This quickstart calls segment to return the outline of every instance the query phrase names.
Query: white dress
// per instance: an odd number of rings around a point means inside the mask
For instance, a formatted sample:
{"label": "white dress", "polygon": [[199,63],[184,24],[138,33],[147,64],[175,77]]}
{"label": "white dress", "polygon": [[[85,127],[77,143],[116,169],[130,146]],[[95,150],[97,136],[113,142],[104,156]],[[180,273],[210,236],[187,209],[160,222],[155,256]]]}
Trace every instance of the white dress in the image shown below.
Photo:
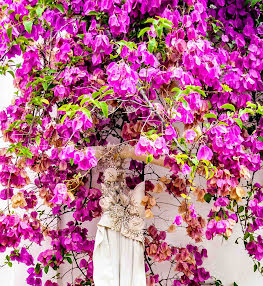
{"label": "white dress", "polygon": [[107,168],[107,177],[104,172],[106,182],[102,185],[103,196],[99,202],[103,210],[103,214],[101,219],[98,224],[93,255],[93,277],[95,286],[146,286],[146,280],[144,258],[143,230],[144,224],[144,208],[141,203],[145,190],[145,183],[143,182],[136,186],[134,190],[130,191],[127,195],[121,190],[120,183],[116,182],[117,176],[114,172],[113,168]]}

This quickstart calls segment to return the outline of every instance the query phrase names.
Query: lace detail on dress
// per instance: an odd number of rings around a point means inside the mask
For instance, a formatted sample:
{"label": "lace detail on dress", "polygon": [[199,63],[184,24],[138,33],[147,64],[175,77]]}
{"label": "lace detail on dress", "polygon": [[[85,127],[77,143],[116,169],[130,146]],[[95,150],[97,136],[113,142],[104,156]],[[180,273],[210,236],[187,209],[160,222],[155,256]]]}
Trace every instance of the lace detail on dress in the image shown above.
{"label": "lace detail on dress", "polygon": [[[133,191],[128,191],[125,182],[125,175],[123,170],[117,169],[111,167],[105,170],[104,175],[105,179],[102,185],[102,190],[103,194],[100,200],[100,204],[104,213],[103,216],[107,216],[110,220],[110,228],[121,233],[123,235],[128,238],[134,239],[143,242],[144,238],[143,234],[144,222],[142,215],[140,203],[133,198]],[[139,190],[144,192],[144,190]]]}

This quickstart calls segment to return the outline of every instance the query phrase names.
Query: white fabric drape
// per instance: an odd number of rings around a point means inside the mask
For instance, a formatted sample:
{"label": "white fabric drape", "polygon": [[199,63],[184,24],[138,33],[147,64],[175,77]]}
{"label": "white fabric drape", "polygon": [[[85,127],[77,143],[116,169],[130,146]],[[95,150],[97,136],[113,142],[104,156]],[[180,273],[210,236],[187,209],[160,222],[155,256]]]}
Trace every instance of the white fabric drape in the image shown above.
{"label": "white fabric drape", "polygon": [[98,225],[94,253],[93,257],[94,271],[93,275],[95,286],[146,286],[146,281],[144,261],[144,253],[143,244],[139,241],[133,240],[122,235],[118,232],[106,227]]}
{"label": "white fabric drape", "polygon": [[[104,212],[97,226],[97,230],[93,255],[93,278],[96,286],[146,286],[146,278],[144,260],[143,230],[144,224],[144,208],[141,204],[145,191],[145,181],[139,184],[126,196],[114,183],[114,179],[106,185],[102,185],[103,197],[100,202]],[[114,175],[114,170],[110,168],[106,170],[108,174]],[[114,176],[110,176],[112,179]],[[118,194],[116,190],[120,192]]]}

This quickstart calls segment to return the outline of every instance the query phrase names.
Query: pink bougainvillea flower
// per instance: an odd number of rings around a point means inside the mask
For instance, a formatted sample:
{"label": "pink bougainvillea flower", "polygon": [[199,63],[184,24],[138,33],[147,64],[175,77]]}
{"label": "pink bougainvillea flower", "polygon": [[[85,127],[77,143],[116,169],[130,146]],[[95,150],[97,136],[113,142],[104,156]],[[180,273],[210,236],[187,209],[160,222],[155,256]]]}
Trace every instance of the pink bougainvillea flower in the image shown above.
{"label": "pink bougainvillea flower", "polygon": [[52,280],[47,280],[44,285],[45,286],[57,286],[59,285],[55,282],[50,281]]}
{"label": "pink bougainvillea flower", "polygon": [[25,247],[22,247],[20,253],[18,252],[12,251],[10,256],[12,261],[15,261],[23,263],[27,265],[28,266],[33,265],[33,260],[34,260],[32,255],[30,254],[29,253]]}
{"label": "pink bougainvillea flower", "polygon": [[56,204],[61,204],[65,203],[68,196],[67,190],[67,186],[65,184],[61,183],[57,184],[54,190],[54,196],[51,201],[52,202]]}
{"label": "pink bougainvillea flower", "polygon": [[85,155],[84,154],[83,152],[79,151],[75,151],[74,154],[73,160],[74,164],[78,164],[83,160]]}
{"label": "pink bougainvillea flower", "polygon": [[65,87],[62,85],[57,85],[54,90],[54,95],[60,97],[60,98],[64,98],[66,96],[66,92],[67,92]]}
{"label": "pink bougainvillea flower", "polygon": [[71,159],[74,157],[74,145],[69,145],[65,147],[64,147],[59,155],[60,160],[64,160]]}
{"label": "pink bougainvillea flower", "polygon": [[205,160],[210,161],[212,158],[213,154],[212,150],[208,147],[206,146],[202,146],[199,150],[197,154],[197,159],[200,160]]}
{"label": "pink bougainvillea flower", "polygon": [[182,165],[181,168],[182,173],[185,175],[189,174],[191,171],[191,169],[188,164],[187,165],[186,163]]}
{"label": "pink bougainvillea flower", "polygon": [[165,134],[165,138],[168,140],[173,140],[173,138],[177,137],[177,134],[175,130],[172,125],[170,125],[166,127]]}
{"label": "pink bougainvillea flower", "polygon": [[81,259],[80,263],[79,264],[80,267],[83,268],[87,268],[88,264],[86,260],[85,259]]}
{"label": "pink bougainvillea flower", "polygon": [[155,140],[154,145],[155,151],[154,155],[158,155],[167,154],[169,151],[166,145],[165,139],[163,137],[159,137]]}
{"label": "pink bougainvillea flower", "polygon": [[178,226],[182,224],[183,220],[184,219],[180,216],[176,216],[174,222],[172,223],[178,225]]}
{"label": "pink bougainvillea flower", "polygon": [[135,154],[139,156],[144,154],[151,149],[152,149],[152,144],[150,140],[145,137],[141,136],[138,142],[135,147]]}
{"label": "pink bougainvillea flower", "polygon": [[185,139],[190,142],[193,143],[194,140],[197,135],[195,131],[191,129],[189,130],[187,130],[185,134]]}
{"label": "pink bougainvillea flower", "polygon": [[219,206],[225,207],[228,206],[229,202],[229,199],[225,197],[219,197],[214,204],[214,206],[218,207]]}

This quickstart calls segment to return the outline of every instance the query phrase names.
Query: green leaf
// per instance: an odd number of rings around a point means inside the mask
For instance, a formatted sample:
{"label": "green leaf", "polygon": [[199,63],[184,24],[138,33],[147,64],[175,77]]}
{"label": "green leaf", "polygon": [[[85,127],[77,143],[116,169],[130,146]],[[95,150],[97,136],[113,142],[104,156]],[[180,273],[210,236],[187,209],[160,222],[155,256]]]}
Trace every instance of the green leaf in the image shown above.
{"label": "green leaf", "polygon": [[196,157],[197,156],[190,158],[190,160],[196,167],[199,163],[199,162]]}
{"label": "green leaf", "polygon": [[204,115],[203,118],[212,118],[217,119],[217,115],[216,115],[213,113],[208,113]]}
{"label": "green leaf", "polygon": [[14,12],[16,11],[12,9],[11,8],[8,12],[9,16],[10,15]]}
{"label": "green leaf", "polygon": [[210,180],[212,178],[214,178],[212,177],[216,174],[215,173],[212,169],[210,175],[207,180]]}
{"label": "green leaf", "polygon": [[62,126],[65,120],[68,116],[66,113],[62,118],[61,121]]}
{"label": "green leaf", "polygon": [[263,142],[263,137],[261,136],[259,136],[258,139],[259,141]]}
{"label": "green leaf", "polygon": [[37,145],[39,146],[41,141],[40,136],[37,136],[35,139]]}
{"label": "green leaf", "polygon": [[71,107],[72,103],[68,103],[70,104],[65,104],[61,106],[58,110],[61,111],[67,111],[71,109]]}
{"label": "green leaf", "polygon": [[44,268],[44,272],[47,274],[49,270],[49,265],[46,265]]}
{"label": "green leaf", "polygon": [[163,24],[164,23],[171,25],[169,26],[173,26],[173,22],[171,21],[166,18],[162,18],[158,16],[157,16]]}
{"label": "green leaf", "polygon": [[97,91],[93,93],[92,94],[92,98],[94,99],[99,95],[101,94]]}
{"label": "green leaf", "polygon": [[15,75],[13,71],[12,70],[8,70],[7,72],[12,75],[13,78],[15,78]]}
{"label": "green leaf", "polygon": [[101,108],[100,103],[98,100],[91,100],[91,101],[96,107]]}
{"label": "green leaf", "polygon": [[64,14],[65,12],[63,5],[59,4],[57,4],[56,7],[60,12]]}
{"label": "green leaf", "polygon": [[253,7],[261,0],[252,0],[251,3],[251,7]]}
{"label": "green leaf", "polygon": [[45,91],[46,91],[48,87],[48,83],[44,81],[43,80],[42,85],[43,87]]}
{"label": "green leaf", "polygon": [[90,111],[85,108],[81,108],[81,110],[83,113],[84,114],[89,118],[91,119],[91,115]]}
{"label": "green leaf", "polygon": [[254,272],[256,272],[257,268],[258,268],[256,264],[254,264]]}
{"label": "green leaf", "polygon": [[150,154],[146,159],[146,164],[150,163],[153,159],[153,154]]}
{"label": "green leaf", "polygon": [[80,38],[80,39],[84,39],[85,34],[77,34],[76,36]]}
{"label": "green leaf", "polygon": [[36,9],[36,13],[39,18],[41,17],[44,11],[44,8],[40,6],[39,5]]}
{"label": "green leaf", "polygon": [[13,263],[12,265],[12,262],[8,262],[8,266],[11,267],[12,267]]}
{"label": "green leaf", "polygon": [[192,167],[190,175],[193,179],[194,177],[194,175],[197,168],[196,164],[195,166]]}
{"label": "green leaf", "polygon": [[235,112],[235,108],[234,105],[230,104],[225,104],[220,107],[220,108],[232,110],[234,112]]}
{"label": "green leaf", "polygon": [[99,13],[95,11],[90,11],[88,14],[88,16],[95,16],[99,15]]}
{"label": "green leaf", "polygon": [[108,106],[106,102],[102,101],[101,103],[100,101],[100,106],[102,110],[103,114],[107,119],[108,117]]}
{"label": "green leaf", "polygon": [[84,98],[83,98],[80,103],[81,107],[82,106],[88,101],[90,101],[90,98],[88,97]]}
{"label": "green leaf", "polygon": [[186,199],[187,198],[186,194],[182,193],[181,196],[182,197]]}
{"label": "green leaf", "polygon": [[226,92],[230,92],[233,90],[227,85],[223,84],[221,85],[224,91]]}
{"label": "green leaf", "polygon": [[196,90],[196,92],[200,94],[204,97],[206,97],[206,95],[204,91],[202,90]]}
{"label": "green leaf", "polygon": [[19,21],[21,15],[20,14],[16,14],[15,17],[16,20]]}
{"label": "green leaf", "polygon": [[66,257],[66,260],[70,263],[68,264],[72,264],[72,259],[70,257]]}
{"label": "green leaf", "polygon": [[154,50],[157,45],[157,43],[155,39],[156,38],[154,38],[150,40],[148,44],[148,49],[152,54]]}
{"label": "green leaf", "polygon": [[184,99],[183,98],[182,103],[183,107],[187,110],[189,110],[189,107],[188,102]]}
{"label": "green leaf", "polygon": [[104,93],[102,94],[105,96],[109,94],[113,94],[114,90],[113,92],[113,89],[110,89],[108,90]]}
{"label": "green leaf", "polygon": [[172,29],[172,27],[173,23],[172,25],[164,23],[165,24],[162,24],[163,27],[167,29]]}
{"label": "green leaf", "polygon": [[238,285],[235,281],[233,285],[234,286],[238,286]]}
{"label": "green leaf", "polygon": [[7,30],[7,35],[10,40],[11,42],[12,40],[12,35],[13,27],[9,27]]}
{"label": "green leaf", "polygon": [[29,15],[24,15],[22,18],[22,20],[23,22],[29,19]]}
{"label": "green leaf", "polygon": [[238,206],[238,213],[239,213],[243,212],[244,208],[244,206],[240,206],[239,208]]}
{"label": "green leaf", "polygon": [[240,128],[241,130],[243,126],[242,121],[242,120],[238,118],[234,118],[234,119]]}
{"label": "green leaf", "polygon": [[206,193],[204,196],[204,200],[208,203],[210,203],[212,196],[210,193]]}
{"label": "green leaf", "polygon": [[120,55],[114,55],[110,54],[110,59],[115,59]]}
{"label": "green leaf", "polygon": [[41,101],[46,104],[47,104],[48,106],[49,102],[47,99],[43,98],[42,97]]}
{"label": "green leaf", "polygon": [[246,103],[247,107],[250,107],[255,109],[257,107],[256,104],[253,103],[249,101]]}
{"label": "green leaf", "polygon": [[181,89],[177,87],[174,88],[170,91],[178,93],[181,92]]}
{"label": "green leaf", "polygon": [[144,35],[147,31],[151,30],[151,28],[149,27],[145,27],[147,28],[143,28],[139,33],[137,37],[139,38]]}
{"label": "green leaf", "polygon": [[82,100],[83,99],[85,95],[83,93],[82,95],[78,97],[77,101]]}
{"label": "green leaf", "polygon": [[32,30],[33,22],[31,21],[24,21],[23,24],[26,31],[30,34],[31,34]]}
{"label": "green leaf", "polygon": [[244,236],[244,240],[245,240],[250,236],[249,232],[246,232]]}
{"label": "green leaf", "polygon": [[157,23],[157,20],[152,18],[147,19],[144,23],[144,24],[149,23],[153,23],[151,24],[156,23]]}
{"label": "green leaf", "polygon": [[156,31],[159,38],[163,37],[162,36],[163,31],[163,27],[157,27]]}
{"label": "green leaf", "polygon": [[38,262],[35,267],[35,273],[38,274],[40,273],[40,265]]}
{"label": "green leaf", "polygon": [[101,93],[109,87],[107,86],[103,86],[99,89],[99,93],[100,91]]}
{"label": "green leaf", "polygon": [[2,7],[2,11],[4,11],[10,6],[8,5],[3,5]]}
{"label": "green leaf", "polygon": [[220,125],[229,126],[226,122],[222,121],[221,121],[217,124]]}
{"label": "green leaf", "polygon": [[209,175],[208,167],[206,166],[204,166],[205,171],[206,175],[206,179],[208,179]]}

